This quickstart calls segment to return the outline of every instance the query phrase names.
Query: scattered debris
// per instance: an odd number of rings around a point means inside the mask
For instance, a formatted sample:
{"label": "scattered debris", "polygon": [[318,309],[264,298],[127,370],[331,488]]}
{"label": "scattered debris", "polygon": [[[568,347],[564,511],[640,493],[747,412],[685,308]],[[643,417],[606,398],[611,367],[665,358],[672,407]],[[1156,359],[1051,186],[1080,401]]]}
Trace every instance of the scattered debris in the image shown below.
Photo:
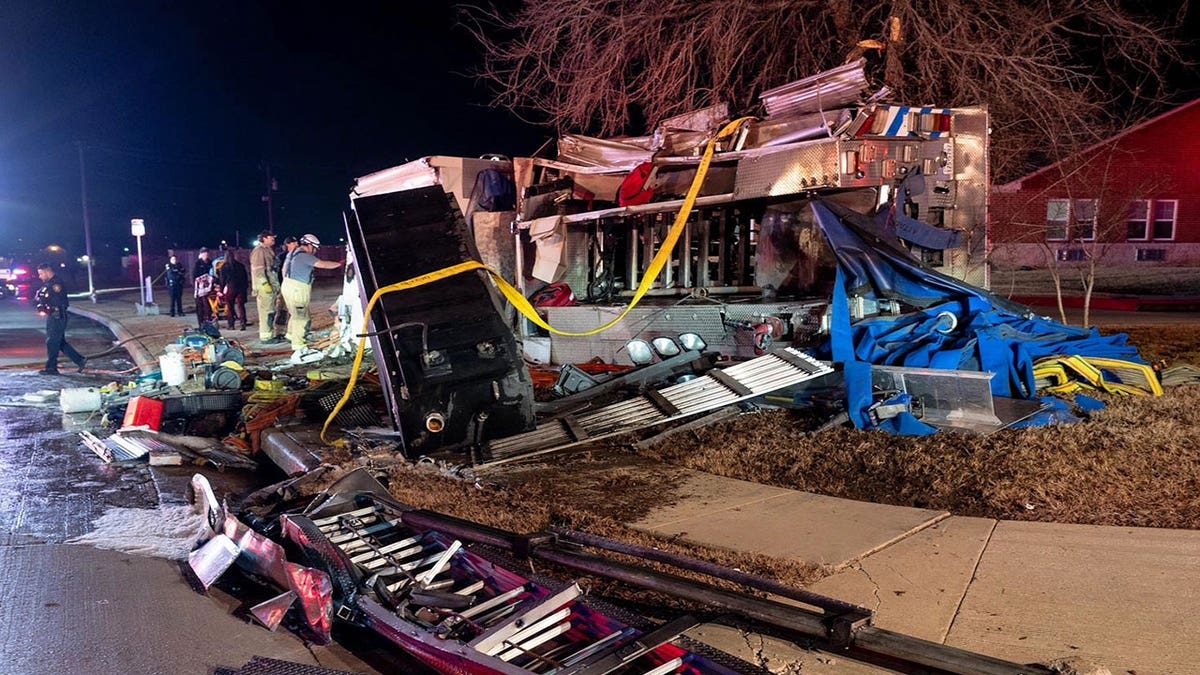
{"label": "scattered debris", "polygon": [[[907,664],[946,668],[952,664],[959,672],[1048,673],[1044,668],[1020,665],[876,628],[867,609],[696,559],[563,528],[551,532],[522,535],[399,504],[366,470],[347,474],[302,509],[278,509],[275,504],[257,502],[245,520],[218,505],[202,476],[193,478],[211,537],[189,556],[189,566],[205,589],[237,566],[283,592],[255,609],[258,620],[271,630],[290,615],[302,635],[324,645],[336,620],[362,625],[441,672],[515,673],[543,671],[548,664],[564,672],[762,674],[763,669],[680,636],[702,621],[685,613],[658,625],[588,595],[578,582],[558,582],[540,573],[524,572],[520,559],[538,560],[559,569],[617,581],[704,605],[721,607],[724,613],[759,621],[843,648],[862,646]],[[741,590],[730,590],[650,568],[647,562],[737,584]],[[289,562],[284,550],[292,550],[319,568]],[[764,592],[801,601],[802,607],[761,597]]]}

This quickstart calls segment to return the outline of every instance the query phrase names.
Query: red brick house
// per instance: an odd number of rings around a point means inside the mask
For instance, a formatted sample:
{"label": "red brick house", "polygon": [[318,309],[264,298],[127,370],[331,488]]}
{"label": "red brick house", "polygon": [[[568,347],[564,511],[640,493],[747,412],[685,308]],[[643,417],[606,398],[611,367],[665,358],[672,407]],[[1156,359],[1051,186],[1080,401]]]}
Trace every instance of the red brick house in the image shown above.
{"label": "red brick house", "polygon": [[1200,266],[1200,98],[1134,127],[1062,161],[1052,164],[1010,183],[992,187],[989,210],[990,260],[993,270],[1024,266],[1043,267],[1053,264],[1086,264],[1093,260],[1102,267]]}

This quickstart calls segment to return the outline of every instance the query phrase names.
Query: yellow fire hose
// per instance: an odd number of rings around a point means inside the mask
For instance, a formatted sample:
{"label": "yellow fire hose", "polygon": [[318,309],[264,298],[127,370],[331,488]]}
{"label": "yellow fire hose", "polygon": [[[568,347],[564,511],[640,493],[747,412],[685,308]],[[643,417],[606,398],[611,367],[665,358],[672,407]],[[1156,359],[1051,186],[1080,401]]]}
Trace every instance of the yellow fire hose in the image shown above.
{"label": "yellow fire hose", "polygon": [[[605,331],[620,322],[639,302],[650,289],[669,260],[689,218],[713,157],[716,143],[736,132],[751,117],[743,117],[728,123],[718,134],[708,141],[693,181],[674,222],[649,266],[630,303],[611,321],[597,328],[581,332],[561,331],[549,325],[522,294],[493,269],[478,261],[471,260],[379,288],[371,297],[363,314],[368,320],[377,301],[385,294],[415,288],[472,270],[481,270],[489,274],[506,299],[524,316],[540,327],[554,334],[572,337],[590,336]],[[366,336],[360,338],[349,381],[343,394],[322,427],[321,439],[326,442],[325,435],[331,423],[349,399],[358,376],[365,350]]]}

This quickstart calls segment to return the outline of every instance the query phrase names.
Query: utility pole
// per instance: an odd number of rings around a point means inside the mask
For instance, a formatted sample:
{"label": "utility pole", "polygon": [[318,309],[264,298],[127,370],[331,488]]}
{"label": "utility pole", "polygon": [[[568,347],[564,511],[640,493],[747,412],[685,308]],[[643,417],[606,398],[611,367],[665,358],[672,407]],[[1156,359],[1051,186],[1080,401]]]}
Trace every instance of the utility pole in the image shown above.
{"label": "utility pole", "polygon": [[267,207],[268,223],[268,232],[273,233],[273,192],[277,190],[277,185],[272,175],[270,163],[266,161],[265,165],[266,179],[266,193],[262,198]]}
{"label": "utility pole", "polygon": [[77,141],[79,156],[81,176],[81,195],[83,219],[88,276],[89,296],[92,303],[96,303],[97,299],[93,275],[93,264],[94,264],[87,197],[87,188],[83,146],[82,141]]}

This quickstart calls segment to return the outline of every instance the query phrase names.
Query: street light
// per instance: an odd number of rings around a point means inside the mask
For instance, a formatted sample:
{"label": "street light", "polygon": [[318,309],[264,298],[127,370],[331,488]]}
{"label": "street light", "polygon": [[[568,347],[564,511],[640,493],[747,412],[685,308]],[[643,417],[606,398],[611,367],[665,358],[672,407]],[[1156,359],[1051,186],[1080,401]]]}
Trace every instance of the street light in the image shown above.
{"label": "street light", "polygon": [[143,219],[136,218],[131,220],[131,227],[132,235],[137,238],[137,251],[139,271],[139,288],[141,299],[140,303],[144,308],[148,303],[146,289],[144,285],[143,260],[142,251],[142,237],[145,235],[146,231]]}

